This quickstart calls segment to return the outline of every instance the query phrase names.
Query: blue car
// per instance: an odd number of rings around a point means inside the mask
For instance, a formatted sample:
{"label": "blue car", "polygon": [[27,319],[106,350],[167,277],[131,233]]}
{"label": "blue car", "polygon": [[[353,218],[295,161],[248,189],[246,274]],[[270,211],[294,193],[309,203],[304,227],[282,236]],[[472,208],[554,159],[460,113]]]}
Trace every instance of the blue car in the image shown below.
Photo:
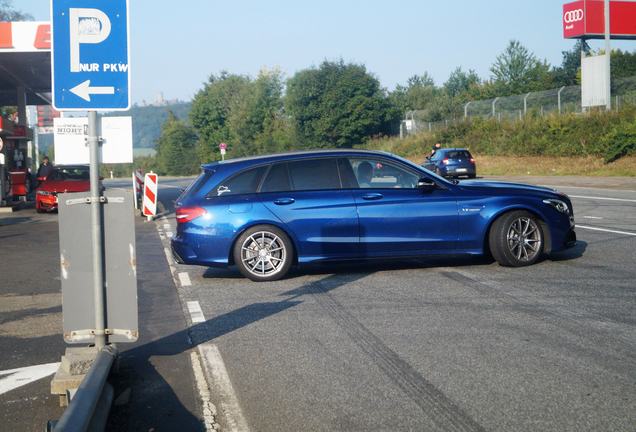
{"label": "blue car", "polygon": [[421,166],[443,177],[461,177],[476,178],[476,166],[475,161],[468,149],[462,148],[443,148],[436,151],[435,154],[427,158]]}
{"label": "blue car", "polygon": [[176,202],[177,232],[170,243],[177,262],[206,266],[236,265],[243,275],[255,281],[270,281],[285,277],[292,265],[337,260],[411,257],[444,254],[466,254],[477,255],[489,253],[503,266],[525,266],[535,263],[542,255],[573,246],[576,240],[572,204],[566,195],[548,188],[509,183],[475,181],[451,182],[405,159],[384,152],[341,150],[292,153],[231,160],[204,165],[201,175],[186,189]]}

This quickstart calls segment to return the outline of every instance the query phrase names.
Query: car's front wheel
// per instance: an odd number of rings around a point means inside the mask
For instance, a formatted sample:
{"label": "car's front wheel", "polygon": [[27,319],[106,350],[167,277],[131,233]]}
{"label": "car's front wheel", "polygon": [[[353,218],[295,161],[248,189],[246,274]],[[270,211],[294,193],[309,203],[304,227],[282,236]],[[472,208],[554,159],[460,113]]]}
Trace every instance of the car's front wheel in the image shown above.
{"label": "car's front wheel", "polygon": [[280,279],[286,275],[292,265],[293,257],[293,247],[290,239],[283,231],[275,227],[267,225],[259,225],[246,230],[236,241],[233,252],[234,261],[241,273],[246,277],[254,281],[272,281]]}
{"label": "car's front wheel", "polygon": [[532,265],[539,259],[543,251],[544,237],[539,219],[532,214],[526,211],[513,211],[500,216],[493,224],[489,236],[489,244],[492,255],[499,264],[504,266],[517,267]]}

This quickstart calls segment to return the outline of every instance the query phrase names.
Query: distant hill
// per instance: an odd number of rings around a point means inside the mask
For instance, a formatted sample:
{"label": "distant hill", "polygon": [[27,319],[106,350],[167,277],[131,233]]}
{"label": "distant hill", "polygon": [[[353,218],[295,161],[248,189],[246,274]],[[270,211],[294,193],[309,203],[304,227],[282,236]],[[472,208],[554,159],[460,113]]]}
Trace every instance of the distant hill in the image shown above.
{"label": "distant hill", "polygon": [[133,147],[139,149],[143,148],[150,149],[154,149],[156,142],[160,135],[163,122],[167,119],[168,113],[171,110],[177,118],[187,121],[191,106],[191,102],[185,102],[181,103],[173,104],[162,106],[134,106],[129,111],[123,112],[112,112],[103,115],[108,116],[124,116],[128,115],[132,116],[133,130]]}

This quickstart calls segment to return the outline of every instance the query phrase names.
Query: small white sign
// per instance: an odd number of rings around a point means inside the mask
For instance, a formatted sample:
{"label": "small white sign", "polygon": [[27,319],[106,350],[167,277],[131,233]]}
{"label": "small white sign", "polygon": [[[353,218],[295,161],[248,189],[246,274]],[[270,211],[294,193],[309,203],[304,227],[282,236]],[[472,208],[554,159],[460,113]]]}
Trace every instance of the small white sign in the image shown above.
{"label": "small white sign", "polygon": [[[54,132],[55,164],[61,165],[78,164],[88,164],[90,159],[87,141],[88,133],[88,118],[69,118],[54,118]],[[115,163],[133,163],[132,121],[130,116],[124,117],[100,117],[102,142],[100,148],[100,163],[110,164]]]}
{"label": "small white sign", "polygon": [[606,65],[606,59],[605,55],[598,55],[596,56],[590,56],[582,58],[581,65],[581,88],[582,106],[586,107],[603,106],[607,105],[609,95],[607,94],[608,80]]}

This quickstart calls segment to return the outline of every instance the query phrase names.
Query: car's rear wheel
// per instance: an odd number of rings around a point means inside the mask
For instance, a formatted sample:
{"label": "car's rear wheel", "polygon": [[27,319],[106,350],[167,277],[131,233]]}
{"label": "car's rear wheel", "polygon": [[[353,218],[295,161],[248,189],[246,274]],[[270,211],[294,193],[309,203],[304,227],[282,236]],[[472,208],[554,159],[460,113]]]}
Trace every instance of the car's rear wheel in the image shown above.
{"label": "car's rear wheel", "polygon": [[494,222],[491,228],[489,236],[489,244],[492,255],[499,264],[503,266],[518,267],[532,265],[539,259],[543,251],[544,237],[541,227],[540,220],[534,215],[525,211],[512,211],[501,216]]}
{"label": "car's rear wheel", "polygon": [[293,246],[288,236],[281,230],[275,227],[267,225],[259,225],[246,230],[236,241],[233,252],[234,261],[241,273],[246,277],[254,281],[271,281],[280,279],[288,273],[293,261]]}

